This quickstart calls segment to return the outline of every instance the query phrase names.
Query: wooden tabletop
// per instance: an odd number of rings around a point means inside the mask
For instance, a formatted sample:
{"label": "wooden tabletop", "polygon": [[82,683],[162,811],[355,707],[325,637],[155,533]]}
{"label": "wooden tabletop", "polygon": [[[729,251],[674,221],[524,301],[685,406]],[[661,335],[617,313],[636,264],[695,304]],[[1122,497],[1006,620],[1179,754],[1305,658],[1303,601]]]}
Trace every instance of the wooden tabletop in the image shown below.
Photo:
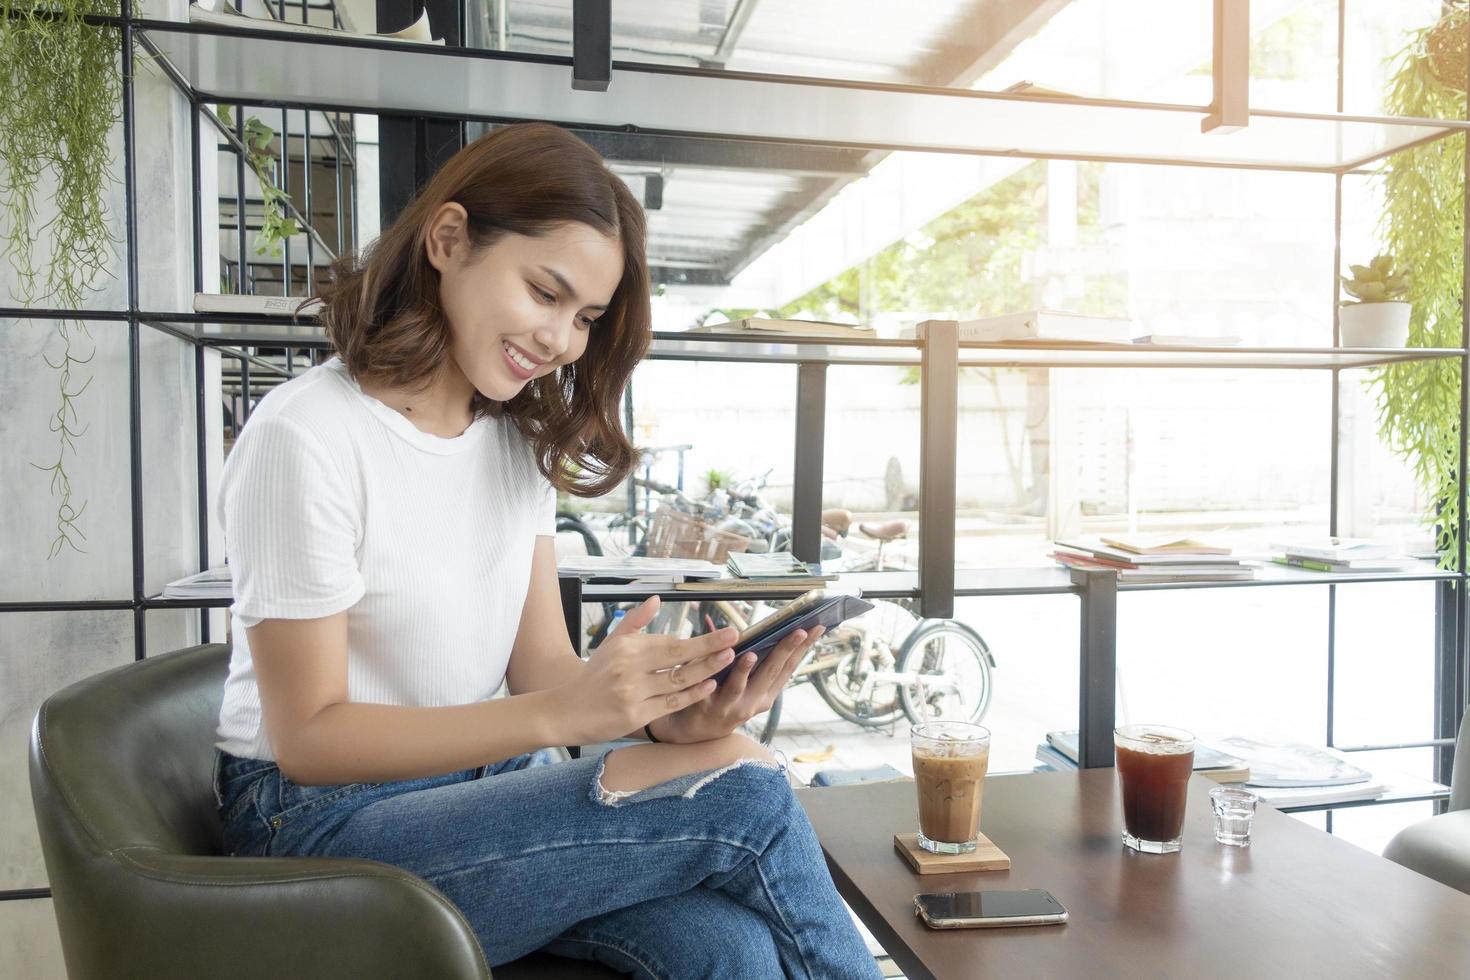
{"label": "wooden tabletop", "polygon": [[[918,876],[895,853],[892,837],[917,828],[915,789],[911,781],[804,789],[797,793],[817,832],[839,891],[910,980],[1013,977],[1164,978],[1400,978],[1470,976],[1470,897],[1262,805],[1258,808],[1251,847],[1240,849],[1219,845],[1213,840],[1206,778],[1192,776],[1182,851],[1171,855],[1134,854],[1120,843],[1121,813],[1114,769],[990,777],[986,782],[981,830],[1013,858],[1011,871]],[[913,896],[921,891],[1046,888],[1070,911],[1067,925],[935,932],[913,915]]]}

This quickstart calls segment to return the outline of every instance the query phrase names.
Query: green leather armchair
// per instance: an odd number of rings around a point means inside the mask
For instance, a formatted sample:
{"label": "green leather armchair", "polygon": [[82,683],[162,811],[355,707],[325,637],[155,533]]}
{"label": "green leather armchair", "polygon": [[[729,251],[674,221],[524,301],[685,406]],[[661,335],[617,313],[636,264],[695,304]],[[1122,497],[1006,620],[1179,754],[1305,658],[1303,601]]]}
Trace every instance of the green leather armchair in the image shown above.
{"label": "green leather armchair", "polygon": [[1451,793],[1447,812],[1418,821],[1399,832],[1384,849],[1385,857],[1459,890],[1470,894],[1470,713],[1462,720],[1457,739],[1451,772]]}
{"label": "green leather armchair", "polygon": [[[211,644],[153,657],[90,677],[53,695],[42,705],[32,725],[29,780],[68,973],[72,980],[115,978],[251,980],[270,975],[371,980],[490,978],[492,973],[468,921],[443,895],[417,875],[380,862],[345,859],[224,857],[212,785],[214,732],[230,648]],[[619,975],[597,964],[535,954],[494,970],[496,980],[591,980]]]}

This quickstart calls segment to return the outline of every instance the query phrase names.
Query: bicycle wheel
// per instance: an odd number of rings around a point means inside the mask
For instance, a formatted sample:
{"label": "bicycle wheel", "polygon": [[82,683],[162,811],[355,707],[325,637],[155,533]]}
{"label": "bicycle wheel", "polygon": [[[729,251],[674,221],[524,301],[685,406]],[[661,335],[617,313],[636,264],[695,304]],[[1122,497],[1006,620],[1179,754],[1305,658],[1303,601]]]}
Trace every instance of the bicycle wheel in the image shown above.
{"label": "bicycle wheel", "polygon": [[592,556],[603,556],[603,549],[595,534],[589,526],[575,515],[568,512],[558,512],[555,521],[555,530],[557,534],[566,533],[575,533],[581,538],[587,555]]}
{"label": "bicycle wheel", "polygon": [[866,664],[860,661],[862,636],[852,631],[843,631],[818,641],[812,655],[818,660],[840,652],[840,659],[832,668],[813,674],[812,679],[819,694],[832,710],[845,720],[866,727],[886,726],[894,721],[902,710],[898,684],[877,685],[864,697],[863,686],[870,672],[877,670],[892,671],[896,665],[887,645],[879,644]]}
{"label": "bicycle wheel", "polygon": [[898,672],[916,673],[927,679],[924,683],[901,684],[900,692],[903,711],[914,725],[927,720],[979,721],[987,711],[992,696],[994,659],[982,638],[970,627],[952,620],[931,620],[922,624],[905,642],[898,655]]}

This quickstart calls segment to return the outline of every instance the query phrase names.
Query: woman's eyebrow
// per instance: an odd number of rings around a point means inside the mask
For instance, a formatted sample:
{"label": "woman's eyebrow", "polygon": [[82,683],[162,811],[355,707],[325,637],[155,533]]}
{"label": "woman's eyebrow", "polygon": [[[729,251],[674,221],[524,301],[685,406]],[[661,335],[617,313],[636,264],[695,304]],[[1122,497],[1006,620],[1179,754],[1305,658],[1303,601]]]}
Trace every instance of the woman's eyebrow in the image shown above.
{"label": "woman's eyebrow", "polygon": [[[574,300],[580,299],[578,294],[566,278],[552,267],[540,266],[540,270],[553,278],[562,289]],[[607,306],[600,304],[591,304],[587,308],[606,312]]]}

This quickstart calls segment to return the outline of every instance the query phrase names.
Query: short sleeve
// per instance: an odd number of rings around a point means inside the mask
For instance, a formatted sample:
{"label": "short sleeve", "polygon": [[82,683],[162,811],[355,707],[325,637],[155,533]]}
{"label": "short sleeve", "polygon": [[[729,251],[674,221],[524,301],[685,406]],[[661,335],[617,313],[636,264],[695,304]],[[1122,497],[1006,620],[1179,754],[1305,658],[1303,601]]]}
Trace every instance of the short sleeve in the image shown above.
{"label": "short sleeve", "polygon": [[356,558],[359,522],[355,500],[319,441],[301,426],[277,416],[261,416],[246,425],[227,460],[221,482],[220,509],[233,587],[235,615],[246,628],[266,618],[307,619],[332,615],[357,603],[366,589]]}
{"label": "short sleeve", "polygon": [[556,531],[556,491],[554,486],[548,481],[541,477],[541,494],[537,512],[537,535],[555,536]]}

